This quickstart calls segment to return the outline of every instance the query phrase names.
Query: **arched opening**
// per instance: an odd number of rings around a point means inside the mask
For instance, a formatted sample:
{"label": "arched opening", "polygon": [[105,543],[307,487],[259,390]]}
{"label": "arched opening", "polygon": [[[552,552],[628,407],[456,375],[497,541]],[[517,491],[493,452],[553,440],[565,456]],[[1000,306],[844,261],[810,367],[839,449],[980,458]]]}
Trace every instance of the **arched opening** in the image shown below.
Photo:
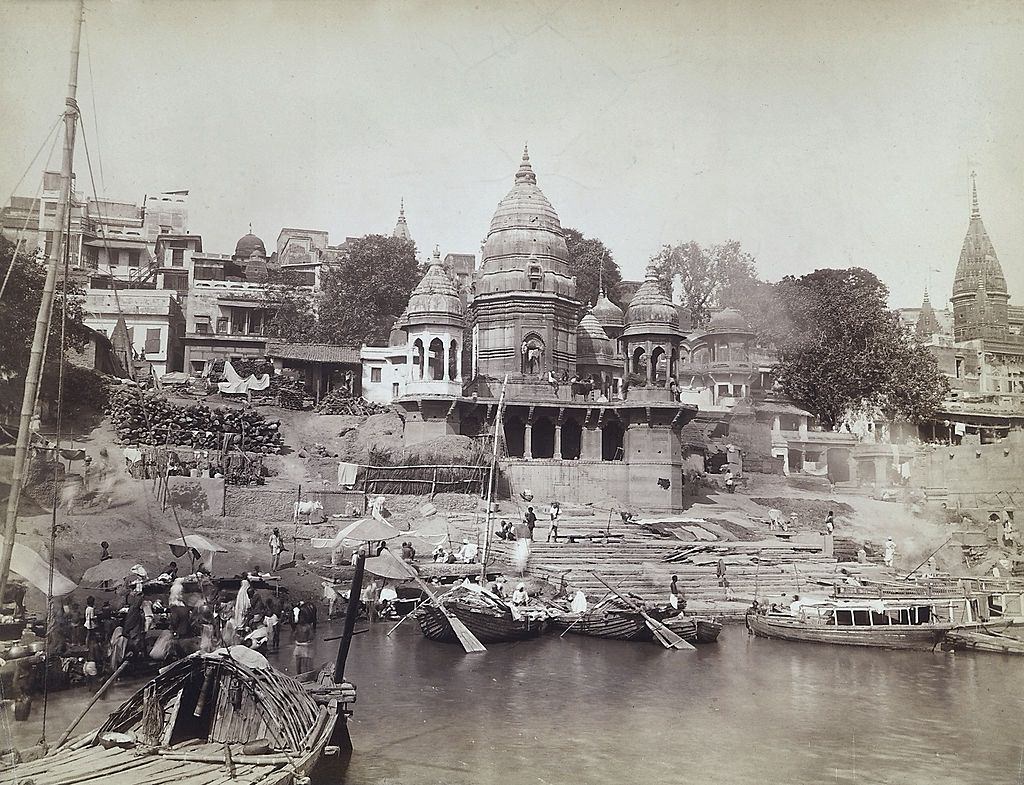
{"label": "arched opening", "polygon": [[525,423],[518,417],[513,417],[505,420],[504,425],[504,435],[506,450],[509,456],[515,458],[523,458],[525,451]]}
{"label": "arched opening", "polygon": [[541,417],[533,422],[531,444],[531,453],[534,458],[552,458],[554,454],[554,442],[555,426],[553,420],[547,417]]}
{"label": "arched opening", "polygon": [[422,379],[424,374],[424,346],[422,340],[418,338],[413,342],[413,377],[416,381]]}
{"label": "arched opening", "polygon": [[452,339],[449,346],[448,367],[448,377],[450,381],[456,381],[458,378],[458,371],[459,351],[458,342],[454,339]]}
{"label": "arched opening", "polygon": [[564,460],[577,460],[581,457],[582,427],[580,423],[572,419],[568,419],[561,425],[561,453]]}
{"label": "arched opening", "polygon": [[667,379],[667,358],[664,348],[659,346],[652,351],[651,356],[652,381],[657,386],[665,386]]}
{"label": "arched opening", "polygon": [[429,367],[431,380],[444,380],[444,342],[439,338],[434,338],[429,345]]}
{"label": "arched opening", "polygon": [[531,333],[525,337],[521,345],[521,372],[525,375],[540,375],[543,369],[544,363],[545,345],[543,339],[535,333]]}
{"label": "arched opening", "polygon": [[631,368],[631,372],[640,376],[646,380],[647,374],[647,355],[644,347],[639,346],[634,349],[632,355]]}
{"label": "arched opening", "polygon": [[624,453],[623,447],[624,441],[624,428],[617,420],[610,420],[601,427],[602,435],[602,461],[622,461]]}

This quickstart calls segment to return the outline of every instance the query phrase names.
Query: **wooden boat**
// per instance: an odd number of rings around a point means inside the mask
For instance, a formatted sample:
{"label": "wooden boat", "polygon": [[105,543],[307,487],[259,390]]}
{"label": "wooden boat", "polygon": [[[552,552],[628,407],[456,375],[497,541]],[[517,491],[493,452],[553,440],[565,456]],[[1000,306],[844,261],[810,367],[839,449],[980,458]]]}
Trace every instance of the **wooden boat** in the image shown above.
{"label": "wooden boat", "polygon": [[1024,655],[1024,637],[1008,634],[1006,630],[1011,626],[1001,623],[997,626],[981,625],[970,627],[955,628],[946,634],[944,643],[948,649],[956,650],[986,652],[1017,655]]}
{"label": "wooden boat", "polygon": [[[654,634],[640,613],[618,604],[609,604],[581,613],[562,613],[552,616],[551,623],[555,628],[567,630],[569,634],[575,634],[610,639],[648,642],[654,640]],[[665,607],[648,609],[647,613],[652,618],[662,622],[686,639],[686,634],[668,623],[679,618],[678,611]],[[695,625],[690,624],[689,632],[695,636]]]}
{"label": "wooden boat", "polygon": [[93,781],[107,785],[178,782],[199,785],[230,781],[255,785],[297,785],[308,780],[309,773],[331,746],[351,748],[347,727],[350,706],[355,700],[355,688],[348,683],[335,684],[329,670],[310,677],[305,683],[274,669],[262,656],[242,645],[205,655],[196,654],[170,665],[112,712],[100,728],[33,761],[16,766],[16,781],[45,785],[65,785]]}
{"label": "wooden boat", "polygon": [[[473,591],[465,589],[455,589],[439,601],[483,643],[523,640],[540,636],[547,627],[547,612],[541,608],[529,608],[519,611],[519,618],[515,617],[510,606],[488,592]],[[421,630],[428,639],[445,642],[459,642],[450,624],[440,609],[433,602],[425,602],[416,611]]]}
{"label": "wooden boat", "polygon": [[690,643],[703,644],[716,642],[722,630],[722,624],[711,618],[680,615],[663,620],[663,623]]}
{"label": "wooden boat", "polygon": [[964,600],[951,598],[939,599],[879,599],[802,601],[781,609],[774,607],[749,612],[746,617],[747,628],[759,637],[808,642],[901,649],[930,650],[941,642],[949,631],[963,622],[965,611]]}

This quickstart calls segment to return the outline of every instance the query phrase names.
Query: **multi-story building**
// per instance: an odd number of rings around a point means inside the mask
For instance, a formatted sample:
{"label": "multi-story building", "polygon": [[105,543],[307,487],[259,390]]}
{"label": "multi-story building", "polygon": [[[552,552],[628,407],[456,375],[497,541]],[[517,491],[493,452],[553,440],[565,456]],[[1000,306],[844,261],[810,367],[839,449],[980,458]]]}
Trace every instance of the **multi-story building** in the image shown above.
{"label": "multi-story building", "polygon": [[108,337],[112,337],[118,321],[123,318],[135,359],[148,362],[158,375],[182,369],[182,341],[185,323],[176,293],[172,291],[152,289],[91,289],[86,292],[83,308],[85,325]]}

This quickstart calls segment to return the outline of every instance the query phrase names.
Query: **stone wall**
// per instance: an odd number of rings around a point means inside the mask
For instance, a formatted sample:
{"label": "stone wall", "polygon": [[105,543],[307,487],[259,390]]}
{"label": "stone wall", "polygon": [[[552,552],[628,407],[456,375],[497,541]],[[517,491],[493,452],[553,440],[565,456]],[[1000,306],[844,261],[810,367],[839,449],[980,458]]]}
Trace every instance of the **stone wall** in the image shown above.
{"label": "stone wall", "polygon": [[995,511],[1024,508],[1024,431],[1015,431],[998,443],[951,446],[942,445],[928,446],[915,462],[911,479],[912,485],[928,490],[930,495],[942,496],[944,491],[949,506],[967,509],[989,509]]}
{"label": "stone wall", "polygon": [[[564,503],[577,504],[592,503],[599,507],[617,501],[623,505],[630,505],[651,509],[679,509],[681,505],[681,471],[665,464],[607,461],[508,460],[502,463],[503,474],[511,481],[513,492],[517,494],[527,487],[538,500],[558,499]],[[667,490],[658,485],[658,479],[670,479],[670,486]]]}
{"label": "stone wall", "polygon": [[[257,486],[227,486],[224,492],[224,514],[228,516],[280,522],[291,521],[293,517],[294,503],[299,500],[299,488],[279,489]],[[319,501],[324,507],[322,516],[325,520],[333,515],[364,515],[366,507],[365,495],[361,491],[323,490],[302,488],[301,495],[303,501]]]}

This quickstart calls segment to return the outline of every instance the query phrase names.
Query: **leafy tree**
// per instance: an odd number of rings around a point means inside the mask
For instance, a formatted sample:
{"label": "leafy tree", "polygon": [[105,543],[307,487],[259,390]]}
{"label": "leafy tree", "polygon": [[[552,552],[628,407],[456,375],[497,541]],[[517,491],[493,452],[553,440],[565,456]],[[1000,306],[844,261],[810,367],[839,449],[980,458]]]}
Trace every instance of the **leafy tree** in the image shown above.
{"label": "leafy tree", "polygon": [[[15,244],[0,235],[0,281],[9,274],[0,304],[0,405],[12,413],[19,412],[24,386],[24,375],[27,371],[38,310],[46,275],[45,261],[33,252],[23,249],[14,257]],[[62,314],[67,303],[67,323],[66,346],[68,350],[80,351],[84,347],[89,331],[83,326],[82,291],[76,284],[69,283],[66,297],[59,280],[50,322],[50,331],[42,383],[44,392],[55,391],[61,342]],[[69,397],[75,394],[74,386],[69,386],[66,367],[65,390]]]}
{"label": "leafy tree", "polygon": [[416,249],[413,242],[384,235],[369,235],[350,241],[347,251],[336,264],[324,267],[321,276],[321,289],[318,299],[318,340],[344,345],[385,341],[394,321],[403,311],[414,288],[424,272],[415,257]]}
{"label": "leafy tree", "polygon": [[691,320],[695,328],[707,325],[712,308],[724,306],[727,293],[735,287],[756,281],[756,265],[752,256],[741,249],[740,243],[735,241],[703,247],[694,241],[674,246],[667,245],[652,258],[658,277],[667,295],[671,296],[673,280],[678,276],[681,282],[682,302],[690,312]]}
{"label": "leafy tree", "polygon": [[298,342],[314,340],[317,332],[317,325],[314,295],[307,289],[300,286],[306,282],[292,273],[281,273],[274,270],[268,274],[268,283],[262,295],[262,303],[267,311],[273,314],[269,326],[270,334],[281,339]]}
{"label": "leafy tree", "polygon": [[579,230],[572,228],[562,228],[568,250],[570,274],[577,278],[577,298],[586,306],[595,303],[599,295],[599,283],[603,283],[606,291],[611,292],[621,280],[621,272],[610,251],[599,239],[585,237]]}
{"label": "leafy tree", "polygon": [[821,269],[799,278],[787,277],[774,288],[788,319],[779,325],[777,344],[781,352],[776,374],[786,395],[815,414],[826,426],[834,426],[850,410],[879,409],[892,420],[918,421],[933,414],[949,388],[934,359],[905,326],[897,313],[887,308],[888,289],[877,277],[863,268]]}

